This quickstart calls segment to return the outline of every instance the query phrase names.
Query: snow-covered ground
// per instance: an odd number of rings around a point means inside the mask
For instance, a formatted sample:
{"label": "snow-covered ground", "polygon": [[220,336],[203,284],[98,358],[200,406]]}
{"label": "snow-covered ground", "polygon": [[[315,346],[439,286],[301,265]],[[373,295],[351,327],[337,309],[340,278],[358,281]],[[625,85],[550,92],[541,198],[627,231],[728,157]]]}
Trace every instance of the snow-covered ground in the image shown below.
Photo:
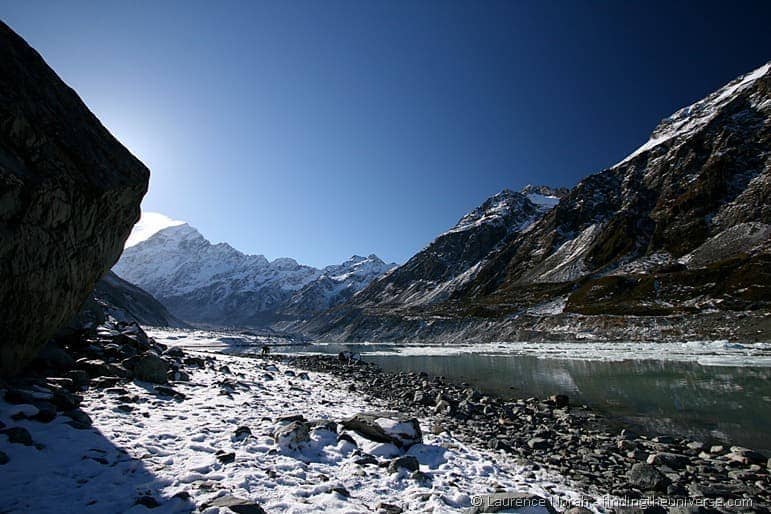
{"label": "snow-covered ground", "polygon": [[187,349],[221,350],[241,346],[247,346],[260,348],[264,345],[300,344],[300,342],[278,333],[274,334],[268,331],[261,333],[251,331],[188,329],[157,327],[147,328],[148,335],[169,346],[177,346]]}
{"label": "snow-covered ground", "polygon": [[[531,492],[553,500],[574,501],[580,497],[562,485],[560,478],[512,460],[511,456],[469,448],[446,433],[432,436],[428,420],[420,419],[425,442],[411,447],[406,454],[415,456],[428,480],[416,480],[403,470],[390,474],[387,467],[355,464],[360,457],[355,445],[324,429],[311,431],[311,441],[294,450],[274,443],[273,435],[280,417],[299,414],[310,420],[318,419],[339,421],[351,415],[383,408],[376,400],[348,392],[334,376],[312,373],[302,378],[299,371],[268,361],[217,354],[214,368],[191,369],[191,381],[172,385],[187,398],[179,401],[154,394],[147,383],[129,383],[116,389],[86,390],[82,407],[93,419],[93,429],[77,430],[63,422],[68,419],[60,416],[50,423],[12,419],[15,413],[34,410],[34,406],[12,405],[0,400],[0,419],[5,425],[26,427],[39,447],[11,444],[0,435],[0,448],[11,460],[1,467],[3,492],[0,496],[0,512],[100,513],[127,512],[184,512],[192,509],[186,495],[199,507],[225,494],[257,502],[268,512],[369,512],[380,502],[398,505],[408,512],[454,512],[470,506],[472,496],[501,490]],[[371,443],[355,435],[360,448],[384,461],[401,453],[393,444]],[[135,501],[145,495],[153,496],[161,505],[152,509]],[[216,458],[218,452],[235,452],[235,461],[225,464]],[[236,438],[236,428],[249,427],[252,437]],[[212,507],[204,510],[207,514],[228,511]]]}

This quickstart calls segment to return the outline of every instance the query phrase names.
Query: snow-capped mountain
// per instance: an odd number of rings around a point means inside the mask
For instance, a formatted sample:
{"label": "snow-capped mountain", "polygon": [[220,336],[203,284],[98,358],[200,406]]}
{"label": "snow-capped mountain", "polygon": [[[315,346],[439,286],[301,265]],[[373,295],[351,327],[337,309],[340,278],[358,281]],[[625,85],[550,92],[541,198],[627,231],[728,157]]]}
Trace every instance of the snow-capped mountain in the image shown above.
{"label": "snow-capped mountain", "polygon": [[[637,323],[656,328],[658,336],[696,333],[709,337],[733,337],[734,324],[726,322],[726,316],[756,316],[743,337],[756,337],[769,327],[763,315],[771,305],[771,85],[771,62],[661,121],[648,141],[616,165],[585,178],[565,195],[529,186],[515,203],[524,215],[504,218],[506,200],[498,194],[394,272],[376,281],[342,306],[307,324],[309,333],[329,338],[378,340],[441,338],[499,340],[532,336],[537,330],[552,338],[556,332],[573,326],[563,337],[575,337],[577,325],[599,332],[616,330],[618,334]],[[450,244],[443,241],[467,232],[476,238]],[[534,205],[553,208],[537,217],[531,209]],[[432,294],[445,287],[450,294]],[[619,322],[617,315],[634,315]],[[508,227],[504,232],[491,227]]]}
{"label": "snow-capped mountain", "polygon": [[173,219],[160,213],[143,211],[138,222],[134,226],[124,246],[126,248],[133,246],[147,239],[164,228],[185,224],[183,221]]}
{"label": "snow-capped mountain", "polygon": [[291,300],[283,311],[284,314],[301,319],[330,308],[348,299],[371,283],[376,278],[382,276],[397,266],[393,264],[387,264],[375,255],[371,254],[367,257],[355,255],[340,265],[332,265],[324,268],[321,275],[292,296]]}
{"label": "snow-capped mountain", "polygon": [[484,261],[493,250],[515,234],[525,231],[554,205],[552,199],[557,199],[564,191],[541,187],[528,186],[525,192],[505,190],[487,199],[484,203],[461,218],[456,225],[438,237],[406,263],[374,282],[355,299],[356,305],[389,305],[405,307],[434,303],[447,299],[461,286],[472,279]]}
{"label": "snow-capped mountain", "polygon": [[282,258],[270,261],[261,255],[247,255],[224,243],[212,244],[190,225],[184,223],[166,227],[133,246],[127,248],[113,269],[120,277],[148,291],[178,317],[190,322],[218,325],[261,326],[279,319],[309,316],[347,299],[394,265],[387,265],[373,255],[366,258],[355,256],[342,264],[320,269],[298,264],[294,259]]}
{"label": "snow-capped mountain", "polygon": [[[688,264],[692,252],[703,254],[704,245],[715,238],[731,239],[735,254],[741,253],[748,257],[769,241],[745,245],[743,235],[759,231],[736,230],[739,225],[771,223],[769,158],[771,154],[769,125],[771,121],[771,65],[767,64],[661,121],[647,142],[615,166],[585,178],[540,222],[498,252],[463,295],[468,299],[495,296],[497,301],[527,301],[529,293],[545,284],[575,285],[582,280],[581,287],[570,294],[565,308],[583,312],[636,313],[681,311],[697,296],[723,295],[719,287],[712,291],[697,286],[695,277],[689,278],[691,292],[682,295],[686,288],[672,284],[671,294],[667,294],[668,283],[674,282],[673,270]],[[668,274],[653,291],[634,291],[645,298],[627,298],[642,273],[649,274],[665,269]],[[731,302],[738,305],[747,294],[738,292]],[[725,268],[724,280],[738,270]]]}

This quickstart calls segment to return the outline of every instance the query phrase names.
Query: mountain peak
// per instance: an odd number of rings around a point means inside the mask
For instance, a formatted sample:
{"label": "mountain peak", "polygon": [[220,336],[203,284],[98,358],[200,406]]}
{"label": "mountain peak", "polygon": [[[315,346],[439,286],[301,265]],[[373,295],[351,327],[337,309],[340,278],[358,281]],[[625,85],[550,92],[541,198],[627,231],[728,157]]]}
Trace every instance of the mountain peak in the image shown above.
{"label": "mountain peak", "polygon": [[140,219],[134,226],[123,248],[128,248],[148,239],[160,231],[166,228],[185,224],[185,222],[173,219],[163,214],[155,212],[142,212]]}
{"label": "mountain peak", "polygon": [[284,309],[299,308],[291,313],[306,316],[341,302],[393,267],[385,264],[373,254],[368,257],[355,255],[342,264],[327,267],[322,270],[300,264],[292,258],[278,258],[269,262],[263,255],[246,255],[226,243],[212,244],[193,227],[186,223],[180,222],[159,230],[146,239],[125,250],[114,270],[118,275],[150,292],[179,318],[195,322],[230,325],[259,326],[268,323],[285,314]]}
{"label": "mountain peak", "polygon": [[505,189],[488,198],[488,199],[481,205],[465,215],[458,222],[453,228],[449,230],[446,234],[465,231],[483,225],[493,223],[504,223],[511,217],[519,218],[519,213],[533,209],[533,206],[524,194],[507,189]]}

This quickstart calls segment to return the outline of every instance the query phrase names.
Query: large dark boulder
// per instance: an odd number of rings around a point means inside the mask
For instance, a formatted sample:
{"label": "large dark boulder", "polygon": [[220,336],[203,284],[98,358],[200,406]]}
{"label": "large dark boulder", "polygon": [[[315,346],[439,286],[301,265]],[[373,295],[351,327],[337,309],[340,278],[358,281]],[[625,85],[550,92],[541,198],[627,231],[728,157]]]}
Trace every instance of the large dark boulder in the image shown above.
{"label": "large dark boulder", "polygon": [[93,289],[96,282],[117,260],[132,227],[139,217],[139,204],[147,189],[149,170],[112,136],[72,90],[48,67],[39,54],[5,24],[0,23],[0,375],[13,374],[32,358],[51,335],[75,314]]}

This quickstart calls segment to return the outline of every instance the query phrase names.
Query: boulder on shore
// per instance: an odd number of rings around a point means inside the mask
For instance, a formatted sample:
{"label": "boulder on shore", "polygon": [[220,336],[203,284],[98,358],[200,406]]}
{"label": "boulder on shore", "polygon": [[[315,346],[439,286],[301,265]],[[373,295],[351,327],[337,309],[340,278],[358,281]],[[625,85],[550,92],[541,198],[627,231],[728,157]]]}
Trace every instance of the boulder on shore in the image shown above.
{"label": "boulder on shore", "polygon": [[342,422],[343,428],[351,430],[368,439],[376,442],[391,443],[400,448],[408,448],[414,444],[422,443],[422,433],[417,418],[401,418],[390,413],[370,413],[368,414],[358,414]]}
{"label": "boulder on shore", "polygon": [[147,189],[149,170],[112,136],[77,96],[27,43],[0,21],[0,234],[0,376],[16,374],[36,356],[42,345],[77,313],[98,280],[117,261],[132,227],[139,217],[139,204]]}

